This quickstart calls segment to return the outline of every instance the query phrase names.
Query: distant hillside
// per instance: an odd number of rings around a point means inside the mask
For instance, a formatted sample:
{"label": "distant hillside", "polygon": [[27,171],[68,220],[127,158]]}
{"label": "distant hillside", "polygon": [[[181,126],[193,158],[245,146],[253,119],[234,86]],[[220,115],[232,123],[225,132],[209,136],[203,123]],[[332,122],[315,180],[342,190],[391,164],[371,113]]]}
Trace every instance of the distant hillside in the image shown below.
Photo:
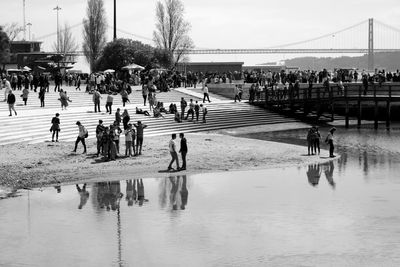
{"label": "distant hillside", "polygon": [[[301,69],[310,69],[319,70],[325,68],[331,70],[335,68],[349,68],[368,69],[368,57],[369,56],[365,55],[357,57],[349,57],[347,56],[335,58],[327,57],[318,58],[314,57],[303,57],[286,60],[284,61],[286,66],[297,67]],[[380,69],[384,69],[388,71],[395,71],[400,68],[400,52],[393,53],[375,53],[375,68]]]}

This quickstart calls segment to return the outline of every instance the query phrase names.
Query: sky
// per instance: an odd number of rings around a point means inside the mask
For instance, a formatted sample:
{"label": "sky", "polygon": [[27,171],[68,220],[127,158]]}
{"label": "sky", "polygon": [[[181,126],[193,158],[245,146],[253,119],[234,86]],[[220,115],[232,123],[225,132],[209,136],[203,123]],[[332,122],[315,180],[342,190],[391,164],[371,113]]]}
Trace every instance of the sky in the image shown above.
{"label": "sky", "polygon": [[[400,29],[400,0],[337,0],[333,1],[307,0],[302,1],[294,0],[279,1],[259,0],[183,0],[185,11],[184,17],[191,25],[190,35],[197,48],[265,48],[305,40],[340,30],[371,18]],[[42,50],[51,51],[56,38],[55,34],[45,38],[39,38],[57,31],[57,17],[54,9],[57,5],[62,8],[59,12],[59,19],[60,25],[67,23],[72,26],[81,23],[85,16],[87,0],[25,0],[26,6],[26,23],[31,22],[31,35],[43,42]],[[118,37],[135,39],[153,45],[152,39],[155,22],[155,12],[156,0],[117,0],[117,28],[131,34],[117,32]],[[213,55],[191,56],[190,61],[243,61],[247,65],[252,65],[291,58],[295,55]],[[15,22],[23,24],[23,0],[0,0],[0,25]],[[332,34],[332,45],[337,45],[334,40],[349,40],[358,36],[359,42],[367,43],[367,27],[363,26],[357,34],[350,32],[351,36],[345,36],[339,38]],[[108,25],[108,40],[112,40],[113,12],[113,0],[104,0]],[[76,26],[72,31],[77,41],[81,44],[82,36],[82,26]],[[29,39],[28,29],[25,38]]]}

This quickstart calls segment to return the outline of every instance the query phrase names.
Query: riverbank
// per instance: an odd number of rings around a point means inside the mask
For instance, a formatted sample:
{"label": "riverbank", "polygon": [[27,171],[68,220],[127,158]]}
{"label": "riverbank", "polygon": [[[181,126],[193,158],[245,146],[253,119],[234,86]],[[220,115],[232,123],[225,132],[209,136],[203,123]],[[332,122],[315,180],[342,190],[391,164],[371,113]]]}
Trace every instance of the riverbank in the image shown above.
{"label": "riverbank", "polygon": [[[143,155],[129,158],[121,157],[115,161],[105,162],[100,158],[96,157],[96,145],[94,140],[88,141],[88,154],[81,154],[83,147],[78,147],[78,153],[72,153],[74,142],[29,144],[7,145],[1,147],[2,152],[0,156],[0,186],[15,188],[25,188],[38,187],[60,183],[68,183],[101,180],[111,180],[115,177],[139,178],[156,177],[164,177],[169,174],[162,171],[167,169],[170,159],[168,147],[170,135],[145,138],[143,149]],[[302,165],[327,160],[318,156],[307,156],[305,147],[267,141],[244,138],[215,133],[194,133],[185,135],[188,141],[189,151],[187,158],[187,170],[179,172],[179,174],[189,174],[226,171],[277,168],[283,168],[298,165]],[[125,144],[121,144],[121,155],[124,155]],[[328,154],[324,150],[321,155]]]}

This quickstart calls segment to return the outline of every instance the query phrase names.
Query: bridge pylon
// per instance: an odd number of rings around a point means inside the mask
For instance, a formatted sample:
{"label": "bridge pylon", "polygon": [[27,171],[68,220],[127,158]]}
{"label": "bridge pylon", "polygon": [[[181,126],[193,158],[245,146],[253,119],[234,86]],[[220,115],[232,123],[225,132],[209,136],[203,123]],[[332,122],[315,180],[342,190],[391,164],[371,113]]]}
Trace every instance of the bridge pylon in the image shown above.
{"label": "bridge pylon", "polygon": [[369,22],[368,39],[368,69],[370,70],[374,70],[374,26],[373,18],[369,18]]}

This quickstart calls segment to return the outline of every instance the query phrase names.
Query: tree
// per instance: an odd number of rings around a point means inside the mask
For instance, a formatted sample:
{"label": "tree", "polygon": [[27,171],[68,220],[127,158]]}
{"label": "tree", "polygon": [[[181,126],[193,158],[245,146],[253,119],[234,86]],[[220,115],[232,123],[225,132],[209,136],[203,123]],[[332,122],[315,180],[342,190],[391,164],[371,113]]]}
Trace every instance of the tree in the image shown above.
{"label": "tree", "polygon": [[96,65],[96,69],[101,70],[110,69],[119,70],[125,66],[133,63],[144,66],[153,60],[154,54],[154,49],[152,46],[144,44],[139,41],[135,41],[130,39],[124,39],[120,38],[106,44],[99,59],[98,60]]}
{"label": "tree", "polygon": [[87,4],[87,18],[83,20],[83,27],[84,25],[83,36],[84,41],[83,44],[83,52],[90,66],[91,71],[93,71],[95,67],[96,62],[100,56],[101,52],[104,47],[106,43],[106,31],[107,25],[103,0],[88,0]]}
{"label": "tree", "polygon": [[10,41],[8,36],[6,32],[4,31],[3,30],[1,26],[0,27],[0,64],[2,64],[4,69],[4,64],[7,62],[9,62],[10,52]]}
{"label": "tree", "polygon": [[67,22],[66,24],[65,22],[64,27],[64,28],[60,30],[58,39],[58,43],[57,41],[53,43],[53,48],[56,52],[64,54],[69,53],[75,52],[77,51],[79,46],[78,45],[75,39],[72,35],[72,33],[70,27]]}
{"label": "tree", "polygon": [[17,22],[12,22],[14,23],[6,24],[5,24],[3,29],[6,34],[7,34],[9,39],[11,42],[14,41],[23,30],[23,27],[20,27]]}
{"label": "tree", "polygon": [[169,54],[171,58],[171,62],[175,65],[181,60],[186,51],[194,47],[192,39],[188,35],[190,28],[190,24],[183,19],[184,11],[183,3],[179,0],[164,0],[164,3],[158,1],[156,7],[156,29],[153,33],[153,38],[157,48],[166,51],[163,53]]}

